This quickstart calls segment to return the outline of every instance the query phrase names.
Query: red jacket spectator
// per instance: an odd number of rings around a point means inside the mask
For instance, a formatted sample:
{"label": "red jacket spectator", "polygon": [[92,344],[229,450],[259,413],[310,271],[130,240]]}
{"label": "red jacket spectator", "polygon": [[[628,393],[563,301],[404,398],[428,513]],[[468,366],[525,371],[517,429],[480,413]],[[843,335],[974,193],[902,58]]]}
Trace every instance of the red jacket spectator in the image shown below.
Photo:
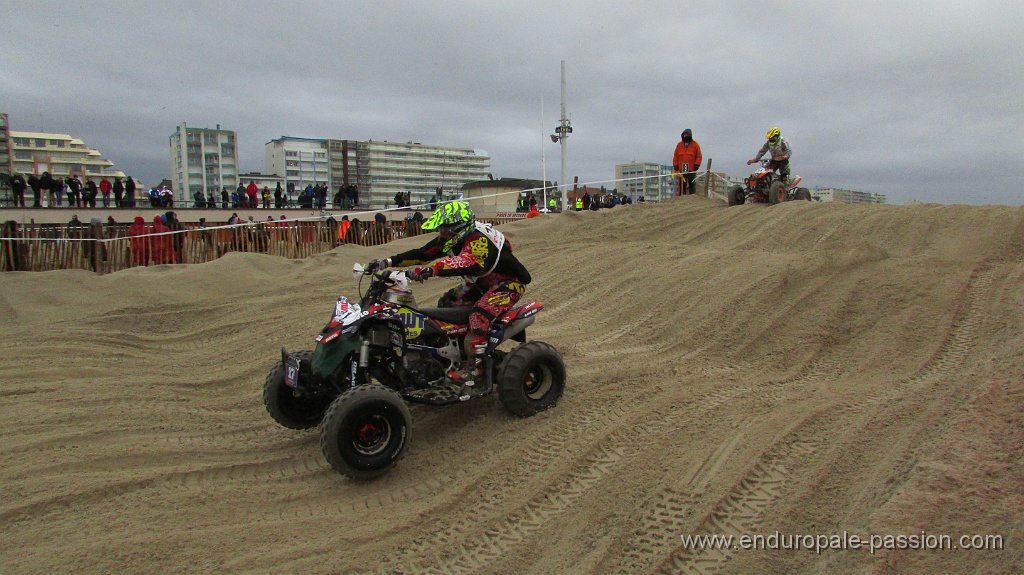
{"label": "red jacket spectator", "polygon": [[155,264],[174,263],[174,254],[171,235],[166,233],[172,231],[163,222],[161,216],[154,216],[154,234],[167,234],[165,235],[154,235],[151,243],[153,260]]}
{"label": "red jacket spectator", "polygon": [[134,265],[147,265],[150,259],[151,251],[148,241],[145,221],[142,216],[136,216],[128,231],[129,240],[132,254],[132,261]]}
{"label": "red jacket spectator", "polygon": [[257,201],[259,191],[254,181],[250,181],[250,184],[246,188],[246,194],[248,197],[248,207],[253,208],[259,207]]}

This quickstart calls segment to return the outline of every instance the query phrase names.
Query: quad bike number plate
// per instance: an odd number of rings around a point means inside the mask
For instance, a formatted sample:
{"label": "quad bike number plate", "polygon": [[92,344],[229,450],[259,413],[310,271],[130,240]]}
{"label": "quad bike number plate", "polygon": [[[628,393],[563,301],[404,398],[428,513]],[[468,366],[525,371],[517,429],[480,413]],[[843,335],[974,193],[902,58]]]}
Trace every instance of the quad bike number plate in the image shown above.
{"label": "quad bike number plate", "polygon": [[293,357],[288,357],[284,365],[284,378],[286,386],[293,388],[298,388],[299,384],[299,378],[300,364],[299,360]]}

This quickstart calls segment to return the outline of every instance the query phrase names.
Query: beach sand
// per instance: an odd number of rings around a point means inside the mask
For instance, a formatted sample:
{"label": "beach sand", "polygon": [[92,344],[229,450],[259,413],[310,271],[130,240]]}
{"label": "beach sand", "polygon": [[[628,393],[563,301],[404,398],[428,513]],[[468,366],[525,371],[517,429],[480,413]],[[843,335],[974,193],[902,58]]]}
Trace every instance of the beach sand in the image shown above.
{"label": "beach sand", "polygon": [[[372,248],[348,246],[301,261],[251,254],[230,254],[210,264],[133,269],[103,276],[81,271],[0,274],[0,314],[7,336],[0,350],[0,548],[2,573],[372,573],[589,574],[622,573],[1024,573],[1024,334],[1024,207],[842,205],[800,202],[730,207],[703,198],[685,197],[663,203],[540,217],[501,226],[534,278],[526,294],[546,305],[527,337],[556,345],[569,368],[566,394],[556,408],[525,420],[509,416],[495,396],[446,408],[412,407],[413,435],[407,455],[391,473],[373,482],[356,483],[332,471],[320,451],[318,430],[291,431],[274,424],[261,403],[263,381],[282,348],[310,350],[338,295],[358,296],[351,265],[419,246],[424,237]],[[695,549],[681,538],[692,535],[843,535],[895,535],[1002,536],[1003,550],[805,550]],[[420,302],[432,303],[455,280],[435,279],[415,287]]]}

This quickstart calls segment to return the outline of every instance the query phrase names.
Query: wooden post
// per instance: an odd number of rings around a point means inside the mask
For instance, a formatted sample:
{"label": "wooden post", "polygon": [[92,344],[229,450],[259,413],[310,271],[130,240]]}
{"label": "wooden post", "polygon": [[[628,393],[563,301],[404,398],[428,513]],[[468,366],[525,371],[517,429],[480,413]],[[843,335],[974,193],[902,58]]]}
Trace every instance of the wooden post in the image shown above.
{"label": "wooden post", "polygon": [[705,176],[705,196],[710,198],[710,192],[711,170],[712,160],[710,157],[708,160]]}

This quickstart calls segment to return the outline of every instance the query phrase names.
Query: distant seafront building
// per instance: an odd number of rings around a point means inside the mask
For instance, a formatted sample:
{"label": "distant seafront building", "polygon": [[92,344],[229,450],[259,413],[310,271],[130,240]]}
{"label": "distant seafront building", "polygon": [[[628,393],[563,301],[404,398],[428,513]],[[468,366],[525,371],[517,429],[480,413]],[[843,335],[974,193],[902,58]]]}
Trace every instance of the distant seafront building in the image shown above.
{"label": "distant seafront building", "polygon": [[816,197],[823,202],[837,202],[851,204],[859,204],[874,203],[883,204],[887,202],[887,197],[883,194],[876,194],[852,190],[832,188],[816,190],[812,192],[812,197]]}
{"label": "distant seafront building", "polygon": [[237,141],[236,132],[228,130],[222,130],[218,124],[215,129],[189,127],[183,121],[169,137],[172,185],[175,201],[190,201],[200,189],[207,197],[213,194],[219,199],[222,188],[226,187],[229,192],[235,190],[239,183]]}
{"label": "distant seafront building", "polygon": [[635,201],[642,195],[646,201],[659,201],[675,196],[674,182],[671,177],[672,167],[658,163],[634,161],[630,163],[615,165],[615,178],[618,183],[618,193],[623,194]]}
{"label": "distant seafront building", "polygon": [[371,140],[315,139],[283,136],[266,144],[266,173],[284,176],[287,187],[293,185],[296,194],[310,184],[327,183],[332,197],[341,186],[353,184],[358,187],[360,207],[374,209],[395,205],[395,194],[409,192],[412,205],[427,204],[440,188],[445,196],[457,193],[465,183],[487,179],[489,174],[490,158],[485,152],[473,149],[433,146],[410,142],[403,143]]}
{"label": "distant seafront building", "polygon": [[102,177],[124,177],[124,173],[113,169],[113,162],[104,158],[99,151],[88,147],[82,140],[66,134],[12,131],[8,129],[10,144],[10,168],[24,174],[41,174],[48,171],[52,176],[64,178],[72,174],[78,174],[84,182],[88,176],[97,180]]}
{"label": "distant seafront building", "polygon": [[0,113],[0,173],[11,175],[13,171],[13,164],[12,145],[8,114],[4,113]]}
{"label": "distant seafront building", "polygon": [[284,179],[284,186],[289,195],[300,193],[308,185],[330,183],[331,166],[328,156],[328,140],[323,139],[292,137],[283,136],[265,144],[265,170],[267,174],[275,174]]}

